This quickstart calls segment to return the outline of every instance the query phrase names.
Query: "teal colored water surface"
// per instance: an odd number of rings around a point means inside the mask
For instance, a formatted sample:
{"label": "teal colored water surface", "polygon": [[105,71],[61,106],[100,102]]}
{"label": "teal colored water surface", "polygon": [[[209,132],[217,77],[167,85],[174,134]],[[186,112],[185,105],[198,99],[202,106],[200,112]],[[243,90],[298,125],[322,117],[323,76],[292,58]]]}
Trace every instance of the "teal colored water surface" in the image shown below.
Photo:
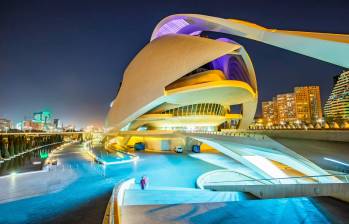
{"label": "teal colored water surface", "polygon": [[81,145],[72,145],[63,150],[58,157],[59,161],[63,164],[72,168],[79,177],[64,189],[60,191],[30,198],[15,201],[3,204],[0,204],[0,223],[37,223],[48,222],[52,218],[64,214],[68,214],[75,209],[104,194],[111,193],[114,185],[127,178],[135,177],[138,181],[144,175],[148,176],[150,183],[154,186],[195,187],[196,178],[203,173],[213,170],[218,169],[218,167],[181,154],[154,154],[142,153],[138,154],[140,158],[135,162],[113,165],[104,166],[97,163],[91,162],[83,151]]}

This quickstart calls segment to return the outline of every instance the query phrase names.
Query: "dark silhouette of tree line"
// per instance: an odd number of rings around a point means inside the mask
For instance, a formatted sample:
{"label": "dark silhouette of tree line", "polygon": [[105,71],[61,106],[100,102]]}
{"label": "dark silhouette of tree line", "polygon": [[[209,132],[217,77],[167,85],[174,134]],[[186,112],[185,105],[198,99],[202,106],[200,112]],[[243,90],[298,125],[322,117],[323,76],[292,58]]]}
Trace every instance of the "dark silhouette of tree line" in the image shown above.
{"label": "dark silhouette of tree line", "polygon": [[[64,139],[63,135],[56,134],[52,135],[31,136],[22,134],[17,134],[19,135],[0,135],[0,160],[13,158],[18,155],[20,155],[30,150],[47,145],[53,144],[56,143],[61,143],[65,140]],[[51,146],[54,147],[56,146]]]}

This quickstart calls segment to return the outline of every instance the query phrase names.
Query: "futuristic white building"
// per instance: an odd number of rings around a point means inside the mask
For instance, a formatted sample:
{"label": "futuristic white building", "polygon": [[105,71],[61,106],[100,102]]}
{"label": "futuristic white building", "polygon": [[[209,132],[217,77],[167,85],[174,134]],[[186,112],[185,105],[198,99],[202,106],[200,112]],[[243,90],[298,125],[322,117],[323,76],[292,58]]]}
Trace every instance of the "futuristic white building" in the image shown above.
{"label": "futuristic white building", "polygon": [[[176,128],[194,126],[215,127],[230,119],[240,119],[239,128],[247,128],[254,116],[256,108],[258,95],[255,75],[252,64],[246,52],[242,46],[227,39],[214,40],[197,36],[185,35],[166,35],[151,42],[136,56],[125,71],[124,78],[118,96],[114,101],[108,116],[107,125],[120,129],[126,126],[128,130],[133,130],[145,125],[150,129],[170,127]],[[243,114],[231,114],[229,105],[242,104]]]}
{"label": "futuristic white building", "polygon": [[[154,136],[155,131],[164,138],[179,138],[186,139],[180,144],[190,145],[190,141],[194,141],[211,146],[260,174],[265,178],[274,177],[263,164],[276,163],[284,164],[302,175],[314,176],[319,175],[327,175],[328,173],[306,159],[270,139],[253,139],[234,137],[222,139],[214,136],[176,133],[177,130],[201,131],[215,131],[221,128],[229,128],[233,120],[237,129],[247,129],[254,117],[257,105],[258,95],[258,90],[255,72],[251,61],[243,46],[231,39],[215,37],[212,33],[224,33],[248,38],[292,51],[345,67],[349,67],[349,39],[348,35],[314,33],[268,29],[254,24],[238,20],[224,19],[200,15],[186,14],[170,16],[162,20],[155,28],[150,41],[135,57],[124,72],[124,77],[116,98],[112,102],[106,121],[106,127],[109,134],[119,138],[118,143],[125,146],[133,136]],[[324,177],[325,182],[336,182],[336,179]],[[240,111],[235,113],[231,106],[238,106]],[[159,129],[172,131],[159,133]]]}
{"label": "futuristic white building", "polygon": [[[243,47],[231,39],[223,38],[212,39],[207,37],[207,32],[226,33],[259,41],[345,67],[349,67],[349,60],[347,56],[349,49],[349,35],[327,34],[269,29],[244,21],[189,14],[167,16],[154,29],[150,42],[134,58],[125,71],[123,81],[118,94],[112,103],[106,122],[106,126],[110,131],[133,130],[143,126],[149,129],[186,128],[200,127],[213,129],[225,122],[229,126],[231,120],[237,120],[237,128],[244,129],[251,123],[256,110],[258,95],[257,81],[251,60]],[[241,113],[235,113],[231,112],[231,105],[241,105]]]}

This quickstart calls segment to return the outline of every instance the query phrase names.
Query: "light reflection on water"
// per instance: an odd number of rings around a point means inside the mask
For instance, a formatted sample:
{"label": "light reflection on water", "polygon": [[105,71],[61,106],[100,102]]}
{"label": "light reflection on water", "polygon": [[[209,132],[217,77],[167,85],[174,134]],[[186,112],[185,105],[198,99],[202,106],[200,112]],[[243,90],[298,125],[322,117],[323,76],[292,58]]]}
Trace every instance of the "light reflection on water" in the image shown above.
{"label": "light reflection on water", "polygon": [[46,147],[41,149],[40,149],[20,155],[10,160],[0,163],[0,176],[2,176],[10,174],[14,172],[19,173],[24,172],[41,170],[46,159],[47,158],[41,158],[39,154],[43,155],[52,151],[53,148]]}

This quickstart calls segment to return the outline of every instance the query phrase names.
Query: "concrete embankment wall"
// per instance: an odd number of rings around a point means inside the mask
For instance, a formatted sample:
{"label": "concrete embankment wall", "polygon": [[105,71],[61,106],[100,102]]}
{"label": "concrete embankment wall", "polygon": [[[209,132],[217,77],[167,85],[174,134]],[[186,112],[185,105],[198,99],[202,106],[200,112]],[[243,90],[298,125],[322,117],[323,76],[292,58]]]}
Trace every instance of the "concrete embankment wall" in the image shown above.
{"label": "concrete embankment wall", "polygon": [[278,198],[297,197],[301,197],[308,196],[306,197],[326,196],[330,196],[344,201],[349,202],[349,183],[336,183],[334,184],[286,184],[264,185],[205,185],[205,189],[209,189],[219,191],[234,191],[245,192],[250,193],[259,198]]}

